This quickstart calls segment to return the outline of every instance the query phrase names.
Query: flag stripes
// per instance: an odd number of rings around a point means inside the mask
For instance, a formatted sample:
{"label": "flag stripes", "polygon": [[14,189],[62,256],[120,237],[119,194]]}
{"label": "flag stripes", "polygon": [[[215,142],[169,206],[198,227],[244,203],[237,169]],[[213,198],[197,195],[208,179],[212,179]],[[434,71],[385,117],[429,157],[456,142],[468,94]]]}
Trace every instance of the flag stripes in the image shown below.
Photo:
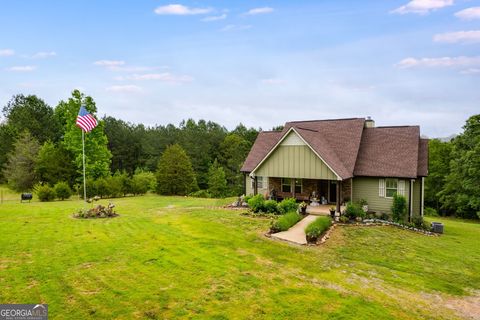
{"label": "flag stripes", "polygon": [[97,121],[91,114],[87,112],[84,106],[81,106],[79,113],[77,117],[76,124],[79,127],[85,132],[89,132],[90,131],[98,125]]}

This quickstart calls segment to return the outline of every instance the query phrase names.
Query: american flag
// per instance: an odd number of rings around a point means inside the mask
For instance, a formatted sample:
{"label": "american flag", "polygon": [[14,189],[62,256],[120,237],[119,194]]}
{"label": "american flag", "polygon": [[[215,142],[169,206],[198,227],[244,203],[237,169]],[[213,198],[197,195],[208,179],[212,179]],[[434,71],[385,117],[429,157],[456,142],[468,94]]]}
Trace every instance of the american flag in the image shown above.
{"label": "american flag", "polygon": [[85,132],[89,132],[90,131],[97,126],[97,120],[86,110],[84,106],[81,106],[79,113],[77,117],[76,124],[79,127]]}

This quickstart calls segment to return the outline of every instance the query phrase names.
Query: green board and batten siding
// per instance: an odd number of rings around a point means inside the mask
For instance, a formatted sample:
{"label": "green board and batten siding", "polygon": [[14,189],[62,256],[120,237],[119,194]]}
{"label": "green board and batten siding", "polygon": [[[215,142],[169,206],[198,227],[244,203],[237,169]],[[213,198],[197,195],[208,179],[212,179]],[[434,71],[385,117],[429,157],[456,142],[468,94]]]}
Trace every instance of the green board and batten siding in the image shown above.
{"label": "green board and batten siding", "polygon": [[276,177],[295,178],[310,179],[320,179],[337,180],[336,176],[330,168],[306,145],[280,145],[261,165],[255,172],[255,175],[259,176]]}
{"label": "green board and batten siding", "polygon": [[[353,180],[353,189],[352,193],[353,197],[353,201],[358,201],[361,199],[366,199],[369,205],[369,210],[390,213],[393,199],[379,196],[379,178],[371,177],[355,177]],[[414,183],[413,194],[413,214],[418,215],[420,214],[421,206],[421,178],[417,178]],[[410,192],[410,179],[403,179],[405,182],[405,197],[409,204]]]}

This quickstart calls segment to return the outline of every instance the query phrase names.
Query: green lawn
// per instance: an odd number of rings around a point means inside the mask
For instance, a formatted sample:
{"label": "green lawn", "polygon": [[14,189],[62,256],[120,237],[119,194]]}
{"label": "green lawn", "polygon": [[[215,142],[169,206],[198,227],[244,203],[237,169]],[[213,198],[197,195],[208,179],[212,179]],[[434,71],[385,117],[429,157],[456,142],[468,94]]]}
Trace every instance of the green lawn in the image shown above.
{"label": "green lawn", "polygon": [[0,205],[0,303],[49,303],[50,319],[170,319],[174,318],[247,319],[416,319],[421,318],[454,319],[461,316],[445,306],[446,302],[453,304],[480,290],[480,224],[450,219],[435,219],[445,223],[446,233],[440,237],[430,237],[390,227],[338,227],[324,246],[300,247],[268,239],[262,235],[269,228],[269,220],[240,215],[238,211],[218,209],[226,200],[149,196],[114,199],[120,217],[106,220],[79,220],[71,218],[71,213],[82,205],[79,201],[44,203],[35,202],[29,203],[6,202]]}

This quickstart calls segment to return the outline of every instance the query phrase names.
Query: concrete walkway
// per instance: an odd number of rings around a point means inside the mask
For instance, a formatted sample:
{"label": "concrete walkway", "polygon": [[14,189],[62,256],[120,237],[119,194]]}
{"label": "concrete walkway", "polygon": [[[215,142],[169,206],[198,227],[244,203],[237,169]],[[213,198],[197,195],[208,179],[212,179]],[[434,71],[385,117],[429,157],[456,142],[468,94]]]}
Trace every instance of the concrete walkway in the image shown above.
{"label": "concrete walkway", "polygon": [[308,215],[303,219],[295,225],[290,228],[289,230],[272,234],[271,233],[271,237],[274,238],[289,241],[294,243],[303,245],[307,244],[305,230],[306,227],[318,217],[314,215]]}

